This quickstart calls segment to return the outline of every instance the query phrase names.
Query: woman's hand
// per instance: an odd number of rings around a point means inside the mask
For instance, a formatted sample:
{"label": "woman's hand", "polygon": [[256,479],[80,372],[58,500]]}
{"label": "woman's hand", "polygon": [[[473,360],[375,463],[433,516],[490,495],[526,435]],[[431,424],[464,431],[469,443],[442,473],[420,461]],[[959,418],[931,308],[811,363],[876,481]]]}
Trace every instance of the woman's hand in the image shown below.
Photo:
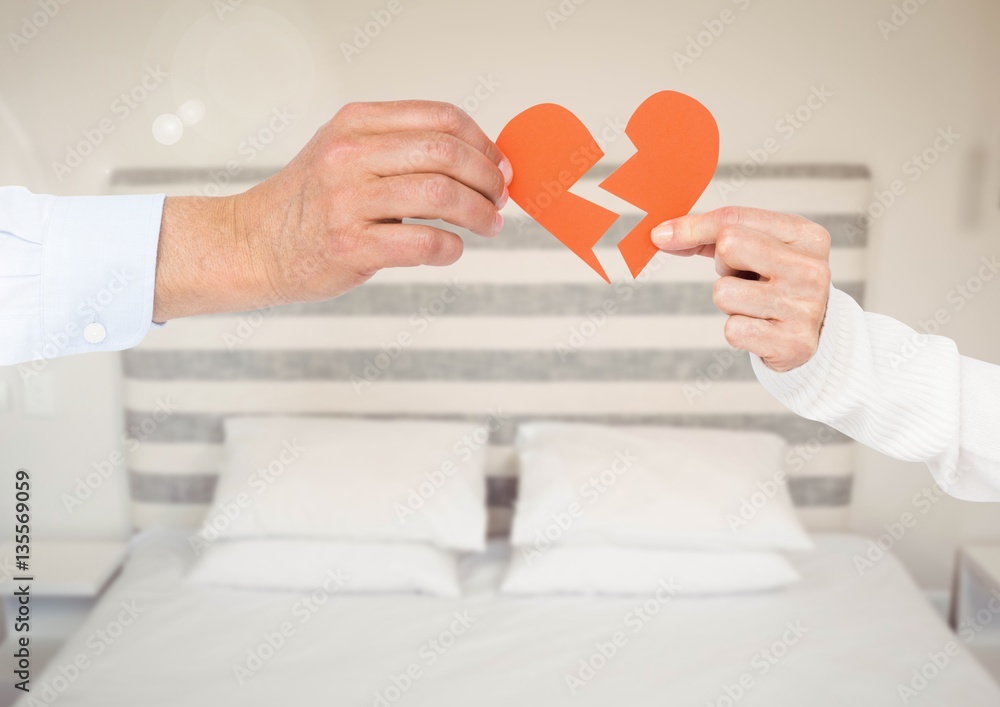
{"label": "woman's hand", "polygon": [[732,347],[757,354],[772,371],[785,372],[806,363],[816,352],[827,306],[831,277],[829,263],[830,235],[824,228],[802,217],[740,207],[727,207],[704,214],[687,216],[664,223],[652,230],[652,242],[663,251],[682,256],[701,255],[714,258],[720,279],[715,283],[713,297],[716,306],[729,316],[725,326],[725,337]]}

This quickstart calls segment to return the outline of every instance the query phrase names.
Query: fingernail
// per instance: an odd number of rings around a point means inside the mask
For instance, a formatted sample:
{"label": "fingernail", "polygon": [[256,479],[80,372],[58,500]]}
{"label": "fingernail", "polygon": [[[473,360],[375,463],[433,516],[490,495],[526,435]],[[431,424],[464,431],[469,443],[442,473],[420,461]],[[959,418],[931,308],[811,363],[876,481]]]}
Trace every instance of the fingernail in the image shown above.
{"label": "fingernail", "polygon": [[499,234],[502,230],[504,225],[504,218],[502,214],[498,212],[496,218],[493,233],[494,236]]}
{"label": "fingernail", "polygon": [[651,237],[653,244],[660,248],[667,248],[671,243],[674,232],[673,226],[668,223],[664,223],[651,230]]}
{"label": "fingernail", "polygon": [[513,176],[513,169],[511,164],[505,156],[501,161],[499,167],[504,177],[506,186],[512,182]]}
{"label": "fingernail", "polygon": [[509,199],[509,191],[505,186],[501,197],[497,203],[497,208],[502,209],[508,203]]}

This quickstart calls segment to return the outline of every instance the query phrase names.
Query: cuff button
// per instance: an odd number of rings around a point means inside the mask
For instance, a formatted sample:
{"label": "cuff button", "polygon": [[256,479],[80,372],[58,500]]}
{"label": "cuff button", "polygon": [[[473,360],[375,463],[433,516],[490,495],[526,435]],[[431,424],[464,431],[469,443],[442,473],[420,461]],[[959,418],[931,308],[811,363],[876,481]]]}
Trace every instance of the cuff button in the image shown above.
{"label": "cuff button", "polygon": [[88,343],[97,344],[104,341],[107,333],[105,327],[99,323],[91,323],[84,328],[83,333],[84,338]]}

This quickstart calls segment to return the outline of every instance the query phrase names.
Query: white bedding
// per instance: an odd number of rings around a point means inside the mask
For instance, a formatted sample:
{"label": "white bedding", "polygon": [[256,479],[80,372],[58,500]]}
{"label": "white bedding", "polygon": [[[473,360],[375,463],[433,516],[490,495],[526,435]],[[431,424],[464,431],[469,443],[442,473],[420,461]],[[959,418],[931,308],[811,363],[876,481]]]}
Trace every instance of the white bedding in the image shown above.
{"label": "white bedding", "polygon": [[[938,618],[895,558],[885,558],[861,578],[850,559],[866,547],[862,539],[843,535],[815,535],[817,550],[795,562],[804,581],[782,592],[719,598],[679,597],[663,603],[645,624],[632,611],[645,600],[634,598],[503,597],[496,593],[506,562],[507,544],[492,543],[487,555],[464,563],[463,599],[349,594],[349,579],[321,606],[308,607],[294,594],[214,589],[184,585],[180,580],[192,557],[184,534],[157,530],[140,538],[123,573],[102,599],[94,614],[32,685],[38,704],[48,703],[46,688],[64,687],[55,703],[63,707],[278,705],[403,705],[444,707],[474,705],[653,705],[766,707],[901,705],[897,684],[910,684],[913,674],[952,640],[962,648],[908,704],[972,707],[1000,705],[1000,690]],[[292,627],[281,648],[241,685],[233,671],[268,634],[277,634],[283,621]],[[625,637],[614,656],[573,694],[565,678],[618,631]],[[407,689],[376,701],[413,663],[417,667]],[[435,652],[429,641],[453,629],[464,630],[443,653]],[[80,654],[88,665],[71,680],[56,680]],[[776,643],[784,656],[771,663],[763,653]],[[139,615],[130,625],[115,627],[119,619],[131,620],[123,602]]]}

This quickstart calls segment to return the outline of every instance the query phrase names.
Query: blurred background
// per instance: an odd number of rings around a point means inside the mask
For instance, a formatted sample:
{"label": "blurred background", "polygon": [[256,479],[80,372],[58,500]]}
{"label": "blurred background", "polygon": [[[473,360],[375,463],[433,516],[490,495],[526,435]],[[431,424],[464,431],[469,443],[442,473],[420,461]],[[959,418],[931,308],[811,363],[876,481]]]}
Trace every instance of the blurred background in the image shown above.
{"label": "blurred background", "polygon": [[[303,0],[4,1],[0,18],[0,183],[63,195],[112,194],[114,174],[129,170],[212,169],[235,160],[243,171],[265,173],[286,163],[341,106],[350,101],[420,98],[459,103],[494,137],[513,115],[538,102],[555,102],[569,107],[595,132],[626,119],[645,97],[664,88],[691,94],[711,109],[720,125],[722,164],[741,164],[771,136],[780,139],[775,163],[842,163],[868,166],[871,175],[869,205],[897,179],[905,180],[907,191],[872,219],[867,254],[865,307],[918,327],[944,308],[949,317],[939,332],[956,340],[965,355],[1000,363],[1000,278],[957,305],[949,293],[975,275],[983,257],[1000,253],[1000,4],[995,0],[805,3],[789,0],[658,2],[650,0],[510,0],[500,3],[423,0],[326,2]],[[70,515],[49,487],[63,489],[122,447],[122,357],[99,354],[52,361],[27,385],[14,367],[0,370],[0,465],[5,476],[20,465],[36,472],[36,538],[124,538],[131,532],[127,478],[121,465],[89,503]],[[944,498],[893,548],[920,585],[943,605],[953,581],[956,550],[966,543],[1000,541],[1000,509]],[[914,505],[913,496],[932,483],[926,469],[862,450],[855,472],[847,528],[873,538]],[[830,97],[791,131],[777,127],[818,88]],[[915,177],[915,157],[932,148],[940,131],[959,136]],[[626,138],[606,144],[609,160],[624,161],[633,149]],[[267,125],[273,129],[259,145],[253,141]]]}

